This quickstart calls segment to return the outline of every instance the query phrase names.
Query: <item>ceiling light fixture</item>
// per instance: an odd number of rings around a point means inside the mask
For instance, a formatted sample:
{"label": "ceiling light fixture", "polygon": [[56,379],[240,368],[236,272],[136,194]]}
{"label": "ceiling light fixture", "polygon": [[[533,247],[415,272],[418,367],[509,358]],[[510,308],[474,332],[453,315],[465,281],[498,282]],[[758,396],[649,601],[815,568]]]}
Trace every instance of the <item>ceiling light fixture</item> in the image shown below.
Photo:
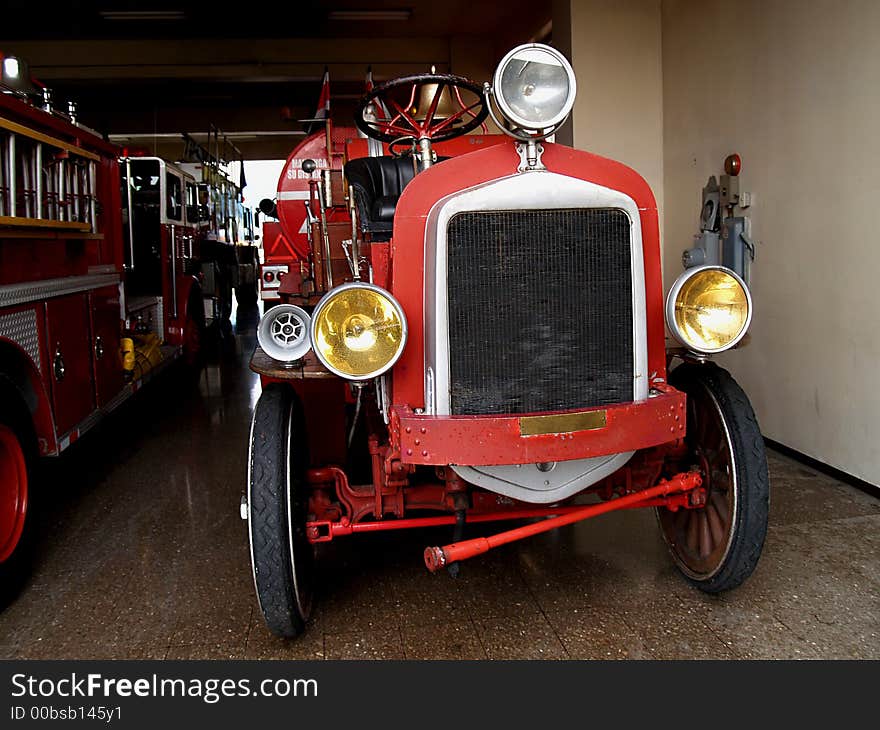
{"label": "ceiling light fixture", "polygon": [[186,16],[185,12],[181,10],[139,10],[127,11],[106,10],[99,11],[99,15],[105,20],[112,21],[175,21],[184,20]]}
{"label": "ceiling light fixture", "polygon": [[412,14],[412,10],[408,8],[403,9],[383,10],[339,10],[331,11],[328,15],[328,19],[332,21],[406,21],[410,20]]}

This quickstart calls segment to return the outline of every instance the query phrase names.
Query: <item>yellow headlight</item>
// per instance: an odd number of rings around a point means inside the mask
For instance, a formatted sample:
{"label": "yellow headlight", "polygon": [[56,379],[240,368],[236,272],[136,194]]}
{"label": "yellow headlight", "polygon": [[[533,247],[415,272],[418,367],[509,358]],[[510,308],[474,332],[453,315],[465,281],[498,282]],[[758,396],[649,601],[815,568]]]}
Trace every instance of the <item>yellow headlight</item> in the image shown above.
{"label": "yellow headlight", "polygon": [[730,348],[740,341],[745,334],[751,319],[751,299],[747,287],[740,277],[732,271],[722,267],[708,266],[689,270],[683,273],[671,288],[667,302],[667,323],[675,336],[685,346],[702,353],[717,353]]}
{"label": "yellow headlight", "polygon": [[401,355],[407,338],[407,324],[402,308],[390,293],[374,285],[363,283],[349,283],[332,290],[320,301],[313,314],[311,326],[312,345],[319,359],[331,371],[347,379],[363,380],[378,376],[390,368]]}

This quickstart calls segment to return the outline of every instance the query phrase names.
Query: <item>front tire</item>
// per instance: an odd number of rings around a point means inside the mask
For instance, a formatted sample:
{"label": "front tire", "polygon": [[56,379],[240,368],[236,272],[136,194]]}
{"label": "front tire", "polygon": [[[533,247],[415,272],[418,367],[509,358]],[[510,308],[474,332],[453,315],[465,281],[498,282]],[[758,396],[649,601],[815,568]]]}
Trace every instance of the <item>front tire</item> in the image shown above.
{"label": "front tire", "polygon": [[763,438],[747,396],[728,372],[712,364],[696,365],[684,364],[671,373],[670,384],[687,394],[687,434],[688,456],[679,469],[698,468],[703,476],[707,499],[705,506],[697,509],[679,509],[676,513],[661,507],[657,511],[662,534],[677,566],[689,583],[708,593],[719,593],[739,586],[755,569],[761,553],[767,530],[769,506],[769,477]]}
{"label": "front tire", "polygon": [[268,628],[279,636],[293,638],[303,632],[312,608],[314,576],[314,550],[305,535],[306,509],[306,496],[304,492],[304,472],[308,463],[301,405],[293,389],[286,385],[275,383],[265,387],[255,409],[251,431],[248,483],[248,524],[253,574],[259,604]]}
{"label": "front tire", "polygon": [[14,409],[15,404],[5,389],[0,389],[0,400],[4,401],[4,412],[0,414],[0,610],[6,607],[19,592],[30,573],[33,559],[34,507],[32,480],[34,457],[33,444],[24,409]]}

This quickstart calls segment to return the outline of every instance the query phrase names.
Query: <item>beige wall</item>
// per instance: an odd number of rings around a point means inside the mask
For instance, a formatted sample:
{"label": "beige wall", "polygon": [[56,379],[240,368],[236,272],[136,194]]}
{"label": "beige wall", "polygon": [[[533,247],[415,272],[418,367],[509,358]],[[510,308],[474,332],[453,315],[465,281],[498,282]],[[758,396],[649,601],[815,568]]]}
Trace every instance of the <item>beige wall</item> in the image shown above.
{"label": "beige wall", "polygon": [[880,295],[880,236],[876,233],[880,139],[880,2],[865,1],[795,0],[664,0],[662,18],[663,43],[665,238],[667,284],[679,271],[678,256],[696,230],[701,188],[709,174],[718,173],[724,156],[736,150],[743,158],[742,189],[753,192],[755,201],[749,212],[758,249],[752,279],[755,309],[750,346],[722,358],[752,398],[765,435],[867,481],[880,485]]}
{"label": "beige wall", "polygon": [[637,170],[653,188],[662,215],[663,205],[663,131],[660,0],[557,0],[553,5],[553,43],[569,56],[577,76],[578,94],[568,132],[560,135],[559,140],[566,141],[570,132],[575,147],[618,160]]}

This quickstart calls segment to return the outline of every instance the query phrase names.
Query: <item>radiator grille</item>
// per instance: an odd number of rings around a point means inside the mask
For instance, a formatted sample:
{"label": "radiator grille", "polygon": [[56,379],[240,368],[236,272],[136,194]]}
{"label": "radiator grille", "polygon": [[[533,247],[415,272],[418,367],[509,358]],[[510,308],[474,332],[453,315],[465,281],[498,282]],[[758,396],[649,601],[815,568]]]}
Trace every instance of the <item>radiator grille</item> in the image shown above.
{"label": "radiator grille", "polygon": [[630,223],[627,215],[619,209],[558,209],[544,210],[486,211],[458,213],[448,224],[448,316],[450,359],[451,413],[465,415],[538,412],[582,408],[633,400],[632,280],[630,258]]}

